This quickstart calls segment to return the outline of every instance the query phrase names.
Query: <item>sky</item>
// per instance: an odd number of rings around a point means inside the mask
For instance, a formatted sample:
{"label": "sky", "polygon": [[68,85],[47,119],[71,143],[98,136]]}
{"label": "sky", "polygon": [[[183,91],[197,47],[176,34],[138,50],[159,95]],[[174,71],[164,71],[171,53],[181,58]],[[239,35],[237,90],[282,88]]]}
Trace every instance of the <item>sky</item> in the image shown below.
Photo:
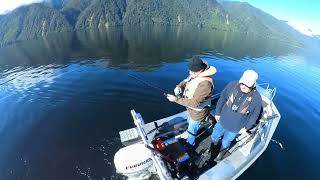
{"label": "sky", "polygon": [[40,2],[44,0],[0,0],[0,14],[3,14],[16,8],[22,5],[29,4],[37,2]]}
{"label": "sky", "polygon": [[[310,35],[320,35],[320,0],[238,0],[243,2],[247,2],[256,7],[270,14],[279,19],[288,21],[288,24],[292,26],[296,29],[305,34]],[[19,6],[36,2],[44,1],[42,0],[0,0],[0,14],[3,14],[14,9]]]}
{"label": "sky", "polygon": [[[288,24],[292,26],[296,29],[305,34],[310,35],[320,35],[320,0],[240,0],[238,1],[246,2],[272,15],[278,19],[288,21]],[[310,28],[313,32],[308,31]]]}

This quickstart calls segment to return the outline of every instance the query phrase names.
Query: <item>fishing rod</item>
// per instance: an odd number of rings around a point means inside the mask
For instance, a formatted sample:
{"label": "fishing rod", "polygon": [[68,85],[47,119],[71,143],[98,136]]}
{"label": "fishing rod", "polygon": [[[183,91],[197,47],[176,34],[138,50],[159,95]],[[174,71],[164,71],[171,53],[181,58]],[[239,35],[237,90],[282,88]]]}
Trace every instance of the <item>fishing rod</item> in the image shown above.
{"label": "fishing rod", "polygon": [[1,86],[17,78],[18,77],[13,77],[15,78],[12,78],[4,82],[0,83],[0,87]]}
{"label": "fishing rod", "polygon": [[[140,78],[129,73],[127,73],[128,76],[138,81],[151,88],[155,89],[161,93],[162,95],[167,96],[168,93],[164,90],[161,88],[151,84]],[[110,67],[112,69],[120,71],[120,70],[116,68]]]}
{"label": "fishing rod", "polygon": [[163,95],[167,96],[167,95],[166,91],[162,89],[147,82],[131,74],[127,74],[128,76],[133,78],[139,81],[147,86],[157,90],[163,94]]}
{"label": "fishing rod", "polygon": [[[19,74],[21,75],[16,75],[16,76],[10,79],[0,83],[0,87],[1,86],[16,79],[24,75],[25,74]],[[33,68],[31,67],[25,69],[22,71],[27,71]]]}

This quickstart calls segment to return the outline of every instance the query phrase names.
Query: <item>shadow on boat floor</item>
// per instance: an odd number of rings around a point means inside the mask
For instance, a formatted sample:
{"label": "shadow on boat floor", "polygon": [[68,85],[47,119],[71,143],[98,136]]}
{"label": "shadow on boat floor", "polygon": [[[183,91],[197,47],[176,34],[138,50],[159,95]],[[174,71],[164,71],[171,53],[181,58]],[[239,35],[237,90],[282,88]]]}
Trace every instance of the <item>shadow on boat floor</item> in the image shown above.
{"label": "shadow on boat floor", "polygon": [[[207,130],[203,130],[203,132],[201,136],[197,137],[196,143],[195,150],[188,150],[188,154],[190,155],[192,163],[191,172],[192,173],[188,175],[190,179],[195,179],[201,175],[203,173],[217,164],[214,160],[218,155],[220,151],[219,150],[221,145],[216,146],[211,150],[213,150],[212,154],[210,151],[211,141],[210,135],[212,133]],[[182,144],[186,142],[182,141],[181,141]]]}

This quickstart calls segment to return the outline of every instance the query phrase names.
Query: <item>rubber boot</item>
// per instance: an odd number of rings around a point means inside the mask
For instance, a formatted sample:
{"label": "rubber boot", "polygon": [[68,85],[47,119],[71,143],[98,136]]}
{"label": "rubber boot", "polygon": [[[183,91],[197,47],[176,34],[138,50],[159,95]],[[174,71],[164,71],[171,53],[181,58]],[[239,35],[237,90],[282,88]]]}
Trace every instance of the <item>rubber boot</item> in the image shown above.
{"label": "rubber boot", "polygon": [[219,147],[218,148],[219,142],[219,141],[215,142],[212,142],[210,146],[209,151],[211,154],[215,152],[217,152],[217,150]]}

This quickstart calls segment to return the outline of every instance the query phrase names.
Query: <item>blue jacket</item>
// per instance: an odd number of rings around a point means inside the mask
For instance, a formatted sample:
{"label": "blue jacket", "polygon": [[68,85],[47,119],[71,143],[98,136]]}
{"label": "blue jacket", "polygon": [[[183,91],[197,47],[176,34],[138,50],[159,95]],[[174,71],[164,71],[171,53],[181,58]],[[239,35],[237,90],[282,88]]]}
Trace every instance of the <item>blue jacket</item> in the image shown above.
{"label": "blue jacket", "polygon": [[224,89],[221,94],[217,104],[216,107],[216,115],[220,115],[220,119],[219,121],[223,127],[225,129],[233,132],[238,133],[240,129],[244,128],[249,129],[253,126],[259,117],[260,111],[261,111],[262,103],[261,95],[256,91],[255,90],[251,96],[252,96],[252,100],[249,106],[248,110],[248,114],[242,114],[238,112],[234,112],[231,108],[227,106],[226,102],[227,102],[235,87],[238,88],[238,93],[235,98],[236,100],[240,99],[239,102],[235,101],[235,103],[240,104],[248,97],[250,96],[250,93],[247,94],[242,92],[239,85],[237,86],[235,85],[239,83],[237,81],[233,81],[228,84]]}

